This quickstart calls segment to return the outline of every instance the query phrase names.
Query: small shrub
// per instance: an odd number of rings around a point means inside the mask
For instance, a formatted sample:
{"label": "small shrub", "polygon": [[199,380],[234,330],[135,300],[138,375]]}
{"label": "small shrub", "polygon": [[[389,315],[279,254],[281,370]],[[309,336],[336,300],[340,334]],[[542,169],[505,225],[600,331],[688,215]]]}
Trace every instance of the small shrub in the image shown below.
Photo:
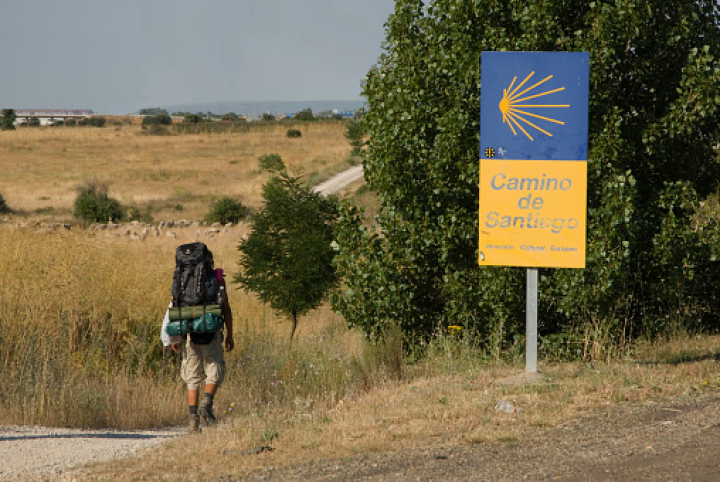
{"label": "small shrub", "polygon": [[10,214],[13,212],[11,208],[9,206],[4,198],[4,197],[0,192],[0,214]]}
{"label": "small shrub", "polygon": [[259,157],[259,165],[262,170],[273,171],[278,172],[284,170],[285,166],[280,155],[279,154],[271,153]]}
{"label": "small shrub", "polygon": [[100,127],[104,127],[106,123],[106,119],[103,117],[92,117],[88,118],[85,118],[79,121],[77,125],[83,126]]}
{"label": "small shrub", "polygon": [[302,132],[300,130],[296,129],[288,129],[286,135],[289,138],[298,138],[302,136]]}
{"label": "small shrub", "polygon": [[85,186],[78,187],[78,194],[74,203],[74,207],[73,216],[86,222],[95,222],[106,223],[111,220],[120,221],[125,218],[125,209],[119,201],[109,196],[108,191],[109,189],[107,184],[96,181],[88,181]]}
{"label": "small shrub", "polygon": [[208,214],[205,219],[209,223],[214,223],[218,222],[223,224],[232,223],[236,223],[245,218],[250,214],[249,208],[245,206],[238,200],[228,197],[224,197],[214,202],[209,213]]}
{"label": "small shrub", "polygon": [[142,208],[136,205],[132,205],[127,208],[126,218],[130,221],[137,221],[145,223],[152,223],[153,219],[150,209],[146,208]]}

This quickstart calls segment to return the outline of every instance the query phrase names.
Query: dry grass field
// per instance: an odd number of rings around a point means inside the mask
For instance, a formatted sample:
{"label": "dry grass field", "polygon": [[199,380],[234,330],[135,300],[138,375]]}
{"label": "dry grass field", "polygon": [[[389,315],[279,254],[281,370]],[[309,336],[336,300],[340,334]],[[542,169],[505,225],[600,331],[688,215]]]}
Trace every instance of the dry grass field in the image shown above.
{"label": "dry grass field", "polygon": [[[18,222],[36,219],[69,220],[76,188],[89,178],[110,182],[110,194],[125,204],[153,205],[155,220],[202,218],[214,196],[234,196],[251,206],[258,206],[265,174],[258,170],[258,156],[279,153],[288,166],[319,178],[348,167],[350,149],[340,123],[301,125],[302,138],[287,139],[285,126],[271,126],[239,133],[162,136],[142,136],[139,126],[95,128],[25,129],[0,133],[0,189],[9,206],[19,212],[0,224],[0,362],[4,375],[0,393],[0,424],[37,424],[46,426],[140,428],[180,425],[186,422],[185,400],[177,356],[163,357],[159,336],[160,323],[169,299],[175,246],[198,239],[207,243],[230,278],[237,270],[237,242],[250,228],[240,224],[212,234],[199,225],[151,235],[135,242],[124,232],[141,228],[133,226],[97,231],[75,227],[50,231],[18,226]],[[397,335],[380,344],[370,344],[325,305],[301,318],[292,350],[288,348],[289,323],[250,294],[231,288],[230,299],[236,322],[236,349],[227,356],[228,376],[216,399],[220,425],[174,440],[149,453],[88,469],[85,473],[92,480],[237,479],[260,466],[268,467],[437,444],[479,444],[496,441],[514,443],[528,434],[602,407],[642,403],[720,391],[718,337],[677,335],[674,339],[625,347],[610,359],[562,362],[540,358],[541,383],[503,385],[502,380],[522,372],[523,357],[487,354],[464,335],[441,330],[420,361],[407,362]],[[497,413],[493,407],[502,398],[522,409],[516,414]],[[271,445],[275,450],[252,455],[254,448]]]}
{"label": "dry grass field", "polygon": [[0,191],[11,208],[34,217],[50,217],[69,222],[77,188],[91,179],[109,183],[110,195],[126,205],[152,206],[154,219],[202,219],[213,199],[223,196],[235,197],[248,206],[259,206],[261,187],[268,176],[258,167],[258,157],[272,153],[279,154],[291,172],[303,172],[308,179],[318,181],[349,166],[351,149],[344,135],[344,122],[318,122],[292,126],[302,131],[302,138],[287,138],[288,124],[267,124],[231,132],[157,136],[145,135],[139,125],[120,124],[114,127],[97,128],[89,127],[29,128],[0,132]]}

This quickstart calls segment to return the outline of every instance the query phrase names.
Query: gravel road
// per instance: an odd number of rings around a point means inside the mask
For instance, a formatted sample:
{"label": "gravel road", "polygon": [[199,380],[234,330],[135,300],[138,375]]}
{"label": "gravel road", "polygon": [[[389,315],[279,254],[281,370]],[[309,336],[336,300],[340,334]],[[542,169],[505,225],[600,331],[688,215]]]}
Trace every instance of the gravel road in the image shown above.
{"label": "gravel road", "polygon": [[0,426],[0,480],[58,480],[62,476],[83,465],[132,455],[141,450],[150,448],[171,438],[188,432],[186,428],[177,428],[162,430],[134,431],[88,430],[19,426]]}

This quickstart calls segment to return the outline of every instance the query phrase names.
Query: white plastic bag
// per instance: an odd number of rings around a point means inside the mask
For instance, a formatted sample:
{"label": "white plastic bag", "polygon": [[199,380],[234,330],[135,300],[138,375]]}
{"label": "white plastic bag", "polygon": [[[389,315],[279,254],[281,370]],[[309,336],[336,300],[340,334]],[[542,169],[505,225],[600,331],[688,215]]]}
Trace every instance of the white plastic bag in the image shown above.
{"label": "white plastic bag", "polygon": [[[173,344],[182,342],[182,337],[179,335],[175,335],[171,336],[167,334],[166,328],[169,321],[169,309],[168,309],[165,314],[162,325],[161,332],[161,340],[164,346],[169,346]],[[168,307],[169,308],[172,306],[172,302]]]}

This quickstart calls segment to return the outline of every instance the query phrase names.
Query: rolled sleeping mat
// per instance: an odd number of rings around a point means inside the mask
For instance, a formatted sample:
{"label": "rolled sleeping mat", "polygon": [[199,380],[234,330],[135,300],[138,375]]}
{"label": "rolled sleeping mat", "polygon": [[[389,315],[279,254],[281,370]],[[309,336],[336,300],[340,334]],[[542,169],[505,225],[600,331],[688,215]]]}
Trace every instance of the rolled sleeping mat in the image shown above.
{"label": "rolled sleeping mat", "polygon": [[197,306],[184,306],[180,308],[174,307],[169,308],[169,321],[186,320],[194,320],[202,317],[204,313],[210,313],[222,317],[221,305],[199,305]]}

